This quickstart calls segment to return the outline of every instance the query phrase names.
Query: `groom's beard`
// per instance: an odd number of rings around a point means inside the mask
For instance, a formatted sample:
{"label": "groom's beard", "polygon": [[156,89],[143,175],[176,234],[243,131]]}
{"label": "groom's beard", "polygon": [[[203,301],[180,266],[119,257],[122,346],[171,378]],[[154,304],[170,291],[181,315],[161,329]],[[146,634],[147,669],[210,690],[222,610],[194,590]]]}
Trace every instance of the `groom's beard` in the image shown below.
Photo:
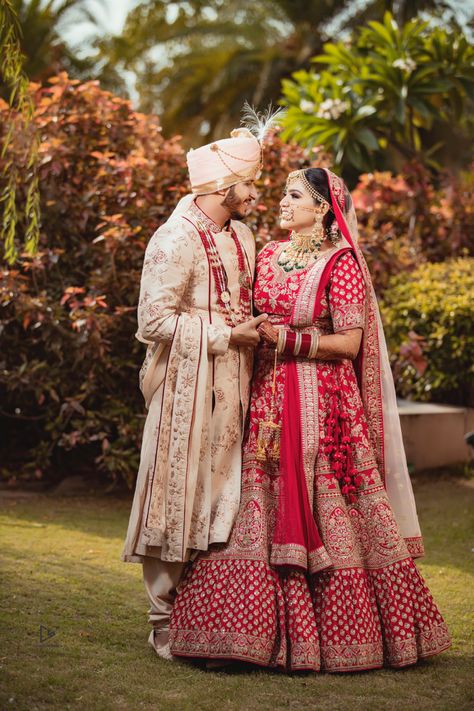
{"label": "groom's beard", "polygon": [[247,215],[246,207],[246,203],[237,196],[235,192],[234,185],[229,190],[221,205],[229,211],[230,215],[230,219],[235,220],[243,220]]}

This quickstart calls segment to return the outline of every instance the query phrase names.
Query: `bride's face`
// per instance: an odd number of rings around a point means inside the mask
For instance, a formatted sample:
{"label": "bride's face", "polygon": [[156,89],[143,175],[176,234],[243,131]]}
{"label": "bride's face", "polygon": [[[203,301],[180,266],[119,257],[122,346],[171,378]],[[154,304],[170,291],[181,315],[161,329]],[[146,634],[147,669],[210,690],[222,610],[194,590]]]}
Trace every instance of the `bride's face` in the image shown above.
{"label": "bride's face", "polygon": [[314,214],[312,210],[315,206],[314,200],[305,187],[304,182],[295,179],[285,191],[284,195],[280,203],[280,226],[284,229],[294,230],[296,232],[309,232],[314,224]]}

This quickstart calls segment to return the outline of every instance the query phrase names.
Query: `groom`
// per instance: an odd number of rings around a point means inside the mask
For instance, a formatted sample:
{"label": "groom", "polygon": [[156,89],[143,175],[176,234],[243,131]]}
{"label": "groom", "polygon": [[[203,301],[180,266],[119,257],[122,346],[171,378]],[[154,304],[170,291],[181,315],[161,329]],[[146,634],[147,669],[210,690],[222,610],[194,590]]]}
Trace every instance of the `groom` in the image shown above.
{"label": "groom", "polygon": [[250,212],[256,197],[254,181],[261,171],[262,151],[259,141],[248,129],[234,129],[230,137],[188,152],[187,158],[192,194],[184,197],[168,220],[154,233],[146,249],[139,296],[137,338],[149,346],[140,375],[140,384],[148,410],[143,436],[140,464],[122,561],[142,563],[145,587],[150,603],[149,620],[153,628],[148,641],[159,655],[169,659],[168,626],[173,600],[187,560],[212,544],[227,541],[240,502],[241,440],[248,405],[253,349],[259,341],[257,327],[267,316],[252,317],[252,286],[255,258],[255,243],[251,231],[241,222]]}

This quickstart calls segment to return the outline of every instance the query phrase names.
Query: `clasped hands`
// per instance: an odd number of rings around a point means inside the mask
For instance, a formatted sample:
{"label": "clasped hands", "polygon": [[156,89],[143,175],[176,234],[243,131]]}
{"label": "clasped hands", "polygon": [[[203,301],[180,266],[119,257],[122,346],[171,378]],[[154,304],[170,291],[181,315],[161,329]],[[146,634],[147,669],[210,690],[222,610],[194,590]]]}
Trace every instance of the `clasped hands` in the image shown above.
{"label": "clasped hands", "polygon": [[261,341],[272,347],[276,347],[278,336],[278,330],[268,322],[268,314],[262,314],[233,328],[231,333],[230,344],[240,346],[256,346]]}
{"label": "clasped hands", "polygon": [[258,327],[257,330],[262,341],[266,344],[272,347],[276,347],[278,339],[279,330],[266,320],[261,323]]}

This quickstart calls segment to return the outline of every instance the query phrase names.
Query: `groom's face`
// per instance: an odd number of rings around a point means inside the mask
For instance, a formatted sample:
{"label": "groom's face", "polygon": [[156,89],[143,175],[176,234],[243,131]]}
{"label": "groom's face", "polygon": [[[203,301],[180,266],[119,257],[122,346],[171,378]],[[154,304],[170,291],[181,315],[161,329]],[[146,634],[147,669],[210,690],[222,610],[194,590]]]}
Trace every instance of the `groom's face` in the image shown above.
{"label": "groom's face", "polygon": [[229,211],[231,219],[237,220],[241,220],[250,214],[257,198],[257,191],[253,181],[249,181],[239,183],[229,188],[221,205],[225,207]]}

